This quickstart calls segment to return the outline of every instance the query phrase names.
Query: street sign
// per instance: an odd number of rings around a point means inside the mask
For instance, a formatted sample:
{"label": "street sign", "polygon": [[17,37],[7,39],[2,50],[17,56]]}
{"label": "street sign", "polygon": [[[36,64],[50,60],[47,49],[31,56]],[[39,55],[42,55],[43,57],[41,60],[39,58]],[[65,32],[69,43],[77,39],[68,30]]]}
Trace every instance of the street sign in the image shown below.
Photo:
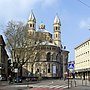
{"label": "street sign", "polygon": [[74,71],[74,63],[69,63],[68,66],[68,68],[71,72]]}

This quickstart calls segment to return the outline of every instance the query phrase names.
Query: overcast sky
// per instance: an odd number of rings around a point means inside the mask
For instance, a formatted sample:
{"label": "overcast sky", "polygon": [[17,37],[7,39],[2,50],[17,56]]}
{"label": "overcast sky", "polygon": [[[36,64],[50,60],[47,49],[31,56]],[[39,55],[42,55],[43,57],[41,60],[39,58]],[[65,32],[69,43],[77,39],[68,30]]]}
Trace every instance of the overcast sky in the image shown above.
{"label": "overcast sky", "polygon": [[[36,18],[37,25],[37,29],[38,29],[38,25],[42,22],[46,25],[46,29],[52,33],[53,35],[53,22],[57,12],[59,17],[60,17],[61,23],[61,37],[62,45],[66,46],[68,51],[70,51],[69,60],[74,60],[74,48],[81,43],[90,38],[90,31],[88,30],[90,27],[90,7],[88,7],[83,4],[78,1],[80,0],[0,0],[0,25],[1,27],[6,25],[8,21],[13,20],[18,21],[22,21],[26,23],[28,20],[31,10],[32,9]],[[90,0],[81,0],[89,6],[90,4]],[[3,34],[3,32],[4,31],[0,30],[0,34]]]}

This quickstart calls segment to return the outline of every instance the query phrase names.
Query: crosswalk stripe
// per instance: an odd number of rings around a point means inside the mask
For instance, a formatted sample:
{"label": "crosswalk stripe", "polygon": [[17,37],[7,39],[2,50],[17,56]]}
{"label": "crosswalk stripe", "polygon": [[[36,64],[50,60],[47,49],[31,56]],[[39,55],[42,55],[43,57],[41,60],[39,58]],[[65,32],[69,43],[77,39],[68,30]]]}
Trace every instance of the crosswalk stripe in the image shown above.
{"label": "crosswalk stripe", "polygon": [[65,85],[48,85],[50,86],[46,85],[38,85],[40,86],[36,85],[29,85],[29,87],[35,87],[40,88],[38,87],[49,88],[67,88],[69,86]]}
{"label": "crosswalk stripe", "polygon": [[68,88],[68,87],[67,83],[66,85],[14,85],[10,87],[27,87],[40,88]]}

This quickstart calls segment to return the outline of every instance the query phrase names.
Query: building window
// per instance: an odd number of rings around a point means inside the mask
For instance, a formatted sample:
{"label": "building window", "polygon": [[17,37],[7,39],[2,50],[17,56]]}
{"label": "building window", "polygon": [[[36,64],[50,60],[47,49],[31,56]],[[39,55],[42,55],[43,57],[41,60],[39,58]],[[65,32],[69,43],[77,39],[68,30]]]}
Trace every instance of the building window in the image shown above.
{"label": "building window", "polygon": [[48,73],[50,73],[50,64],[48,64]]}
{"label": "building window", "polygon": [[50,61],[51,55],[50,51],[48,54],[47,52],[47,61]]}
{"label": "building window", "polygon": [[56,31],[58,29],[56,26]]}
{"label": "building window", "polygon": [[39,69],[37,69],[37,72],[39,72]]}
{"label": "building window", "polygon": [[56,37],[57,39],[57,35],[56,33]]}
{"label": "building window", "polygon": [[32,24],[30,24],[30,27],[32,27]]}
{"label": "building window", "polygon": [[33,63],[31,66],[31,72],[33,72]]}
{"label": "building window", "polygon": [[50,67],[48,70],[48,73],[50,73]]}
{"label": "building window", "polygon": [[34,25],[33,23],[33,27],[34,29]]}

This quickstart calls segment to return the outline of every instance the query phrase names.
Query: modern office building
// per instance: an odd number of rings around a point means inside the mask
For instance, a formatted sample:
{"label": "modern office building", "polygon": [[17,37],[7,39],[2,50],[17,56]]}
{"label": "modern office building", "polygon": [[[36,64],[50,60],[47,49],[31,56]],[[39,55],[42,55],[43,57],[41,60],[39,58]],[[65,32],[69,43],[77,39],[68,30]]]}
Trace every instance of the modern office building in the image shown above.
{"label": "modern office building", "polygon": [[79,45],[75,48],[75,71],[78,77],[82,78],[86,79],[84,78],[88,78],[89,75],[90,77],[90,39],[87,40]]}

